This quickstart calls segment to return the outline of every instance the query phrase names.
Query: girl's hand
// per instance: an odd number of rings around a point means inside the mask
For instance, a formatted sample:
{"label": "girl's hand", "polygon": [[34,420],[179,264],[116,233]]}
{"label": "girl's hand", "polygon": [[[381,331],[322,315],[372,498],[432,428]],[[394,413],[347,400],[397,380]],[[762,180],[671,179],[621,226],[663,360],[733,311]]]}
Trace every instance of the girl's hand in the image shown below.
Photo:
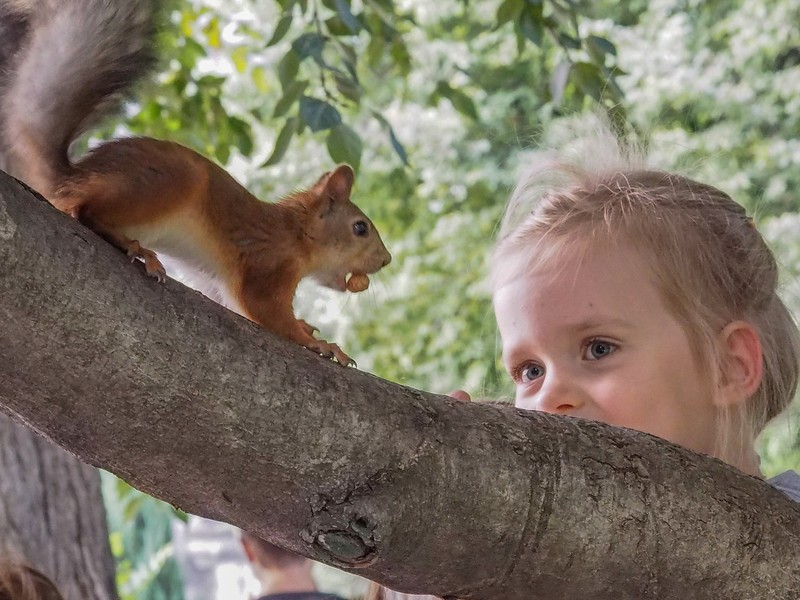
{"label": "girl's hand", "polygon": [[460,390],[456,390],[446,394],[449,396],[458,400],[469,402],[471,399],[470,395],[466,391]]}

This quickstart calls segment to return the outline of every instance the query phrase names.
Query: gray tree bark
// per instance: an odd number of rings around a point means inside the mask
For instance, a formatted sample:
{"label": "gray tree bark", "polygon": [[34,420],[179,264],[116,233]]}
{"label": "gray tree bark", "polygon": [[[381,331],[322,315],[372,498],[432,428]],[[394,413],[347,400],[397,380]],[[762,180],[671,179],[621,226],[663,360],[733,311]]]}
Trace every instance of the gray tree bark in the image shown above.
{"label": "gray tree bark", "polygon": [[69,600],[107,600],[117,598],[115,583],[115,569],[109,545],[105,511],[102,501],[98,472],[62,449],[52,444],[28,428],[13,422],[8,416],[0,413],[0,555],[24,561],[40,570],[55,582],[62,594]]}
{"label": "gray tree bark", "polygon": [[643,434],[588,421],[456,401],[390,383],[354,369],[346,369],[283,341],[175,282],[159,285],[117,251],[10,180],[0,179],[0,406],[92,465],[105,467],[137,487],[193,513],[234,524],[302,554],[383,582],[393,589],[432,593],[448,598],[505,599],[724,599],[800,597],[800,508],[773,488],[716,461]]}

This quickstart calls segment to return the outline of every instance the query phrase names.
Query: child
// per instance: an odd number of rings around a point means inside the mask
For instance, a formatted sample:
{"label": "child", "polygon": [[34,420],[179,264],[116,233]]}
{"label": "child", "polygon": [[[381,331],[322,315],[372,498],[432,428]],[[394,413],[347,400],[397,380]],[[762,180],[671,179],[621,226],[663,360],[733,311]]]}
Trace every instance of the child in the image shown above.
{"label": "child", "polygon": [[[647,168],[636,147],[623,147],[610,132],[597,132],[573,157],[553,156],[537,162],[517,183],[492,260],[493,300],[502,343],[504,365],[515,382],[517,407],[592,419],[648,432],[702,453],[713,455],[752,475],[761,476],[754,441],[766,424],[789,405],[797,386],[800,356],[797,326],[776,293],[778,271],[774,257],[744,209],[722,191],[684,177]],[[789,471],[771,483],[800,502],[800,475]]]}
{"label": "child", "polygon": [[312,560],[283,549],[247,532],[242,532],[241,537],[242,547],[254,574],[261,586],[261,594],[258,600],[343,600],[340,596],[319,592],[312,576]]}

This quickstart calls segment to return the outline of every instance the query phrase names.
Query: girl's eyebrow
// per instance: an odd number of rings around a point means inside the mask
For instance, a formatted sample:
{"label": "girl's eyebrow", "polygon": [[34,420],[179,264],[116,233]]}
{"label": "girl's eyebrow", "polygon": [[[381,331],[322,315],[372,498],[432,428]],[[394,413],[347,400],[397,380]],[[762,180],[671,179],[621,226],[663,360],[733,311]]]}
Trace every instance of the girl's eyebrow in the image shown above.
{"label": "girl's eyebrow", "polygon": [[577,333],[583,333],[587,331],[595,330],[610,327],[617,329],[630,329],[634,326],[631,321],[622,317],[614,317],[592,316],[593,317],[573,323],[569,323],[564,326],[564,329]]}
{"label": "girl's eyebrow", "polygon": [[[612,328],[616,331],[633,329],[634,325],[631,321],[622,317],[606,317],[602,316],[595,316],[571,323],[567,323],[558,328],[570,335],[582,335],[590,331],[605,330],[603,329]],[[518,340],[511,348],[504,343],[501,358],[505,364],[511,364],[519,360],[521,356],[528,357],[528,349],[526,348],[525,341]]]}

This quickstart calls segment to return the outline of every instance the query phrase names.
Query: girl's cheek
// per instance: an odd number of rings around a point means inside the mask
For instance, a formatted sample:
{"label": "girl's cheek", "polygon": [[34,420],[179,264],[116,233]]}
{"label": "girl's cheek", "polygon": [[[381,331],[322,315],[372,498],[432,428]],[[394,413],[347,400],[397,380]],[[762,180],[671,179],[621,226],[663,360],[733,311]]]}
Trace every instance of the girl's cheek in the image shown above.
{"label": "girl's cheek", "polygon": [[525,393],[524,389],[518,386],[516,390],[515,401],[515,407],[518,408],[528,410],[534,410],[534,405],[533,396]]}

